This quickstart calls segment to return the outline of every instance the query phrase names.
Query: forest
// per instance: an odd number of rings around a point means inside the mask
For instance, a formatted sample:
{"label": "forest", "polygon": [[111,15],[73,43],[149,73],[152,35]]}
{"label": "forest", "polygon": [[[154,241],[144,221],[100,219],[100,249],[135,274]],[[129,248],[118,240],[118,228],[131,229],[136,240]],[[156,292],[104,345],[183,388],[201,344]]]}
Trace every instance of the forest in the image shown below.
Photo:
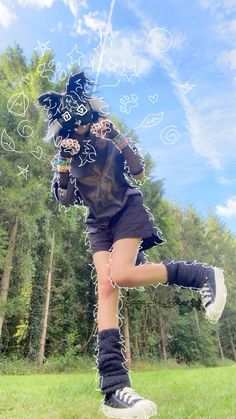
{"label": "forest", "polygon": [[[50,51],[41,58],[35,51],[28,61],[19,45],[6,48],[0,57],[0,133],[1,137],[0,152],[0,180],[0,343],[1,361],[9,359],[23,359],[41,366],[51,357],[69,357],[78,361],[85,356],[92,358],[96,344],[96,279],[88,246],[84,221],[86,210],[83,206],[64,207],[56,201],[51,190],[52,174],[51,161],[57,151],[55,145],[43,141],[46,127],[45,112],[37,106],[37,98],[42,92],[63,88],[64,82],[56,84],[50,78],[53,56]],[[136,289],[123,289],[120,304],[120,321],[126,345],[126,355],[129,360],[151,360],[212,366],[224,360],[236,361],[236,290],[235,283],[236,261],[236,238],[210,209],[207,217],[203,217],[192,207],[183,208],[165,199],[165,180],[153,177],[154,163],[150,155],[144,154],[146,165],[146,179],[140,184],[145,204],[152,214],[166,241],[163,245],[154,247],[147,252],[148,261],[158,262],[166,260],[198,260],[224,269],[228,291],[228,298],[225,310],[219,323],[210,325],[205,318],[198,292],[191,290],[181,290],[177,287],[160,286]],[[114,116],[117,125],[139,145],[139,140],[133,131]],[[44,65],[44,72],[39,71]]]}

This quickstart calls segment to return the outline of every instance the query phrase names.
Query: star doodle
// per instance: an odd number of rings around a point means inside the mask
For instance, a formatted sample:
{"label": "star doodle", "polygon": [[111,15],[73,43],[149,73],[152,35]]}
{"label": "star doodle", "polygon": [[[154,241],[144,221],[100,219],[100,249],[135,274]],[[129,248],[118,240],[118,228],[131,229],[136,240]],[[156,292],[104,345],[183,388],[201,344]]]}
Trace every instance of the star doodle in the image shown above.
{"label": "star doodle", "polygon": [[178,87],[182,88],[186,91],[184,93],[185,95],[195,87],[198,85],[194,84],[191,84],[185,81],[185,83],[183,84],[179,84]]}
{"label": "star doodle", "polygon": [[125,77],[130,83],[132,81],[133,77],[139,77],[136,70],[136,65],[133,65],[129,66],[125,63],[123,63],[123,68],[120,74],[121,77]]}
{"label": "star doodle", "polygon": [[50,50],[51,49],[46,46],[48,45],[50,41],[44,42],[40,42],[42,41],[37,40],[38,45],[35,49],[35,50],[39,50],[42,54],[41,56],[44,56],[46,50]]}
{"label": "star doodle", "polygon": [[85,57],[85,55],[80,51],[79,50],[77,45],[76,43],[70,53],[67,53],[67,55],[70,59],[71,61],[71,65],[76,64],[80,65],[79,66],[79,67],[81,66],[80,62],[81,58]]}
{"label": "star doodle", "polygon": [[17,175],[17,176],[22,175],[23,175],[26,180],[27,180],[27,175],[28,177],[29,168],[28,170],[29,165],[28,165],[24,168],[20,167],[22,166],[16,166],[18,167],[20,171]]}

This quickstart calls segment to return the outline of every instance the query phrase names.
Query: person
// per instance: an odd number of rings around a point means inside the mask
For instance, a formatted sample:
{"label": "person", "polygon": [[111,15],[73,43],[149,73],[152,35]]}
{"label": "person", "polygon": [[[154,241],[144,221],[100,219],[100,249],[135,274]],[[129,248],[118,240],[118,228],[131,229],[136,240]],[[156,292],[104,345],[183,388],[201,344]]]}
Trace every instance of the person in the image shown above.
{"label": "person", "polygon": [[98,285],[98,310],[97,314],[98,328],[98,352],[97,363],[100,379],[100,388],[104,396],[102,411],[106,416],[115,418],[146,418],[156,414],[156,407],[155,403],[140,396],[132,389],[130,378],[123,353],[123,345],[120,333],[118,312],[120,287],[136,287],[163,284],[195,289],[200,293],[206,316],[212,322],[218,322],[224,308],[227,294],[222,270],[196,261],[180,261],[176,260],[160,263],[146,263],[143,257],[143,251],[155,245],[162,244],[163,240],[160,232],[149,215],[143,203],[142,193],[132,179],[142,179],[144,175],[144,162],[135,145],[121,134],[109,120],[105,118],[98,106],[92,102],[92,97],[88,92],[89,81],[83,71],[69,76],[65,93],[48,92],[39,96],[39,104],[47,110],[49,119],[48,139],[56,141],[60,149],[52,161],[54,172],[52,186],[56,199],[66,206],[82,204],[88,207],[88,214],[86,220],[91,251],[97,275]]}

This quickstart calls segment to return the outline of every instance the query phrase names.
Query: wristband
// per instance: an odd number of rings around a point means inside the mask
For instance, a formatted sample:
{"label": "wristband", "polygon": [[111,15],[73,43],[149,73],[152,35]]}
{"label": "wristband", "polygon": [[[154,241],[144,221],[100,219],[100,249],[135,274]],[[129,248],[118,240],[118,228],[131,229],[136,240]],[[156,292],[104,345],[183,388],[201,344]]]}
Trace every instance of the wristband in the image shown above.
{"label": "wristband", "polygon": [[127,139],[123,137],[123,135],[119,133],[116,137],[112,139],[112,140],[119,149],[121,150],[128,145],[128,141]]}
{"label": "wristband", "polygon": [[61,173],[69,172],[71,167],[71,158],[64,158],[60,156],[61,157],[58,157],[57,166],[57,170],[60,174]]}

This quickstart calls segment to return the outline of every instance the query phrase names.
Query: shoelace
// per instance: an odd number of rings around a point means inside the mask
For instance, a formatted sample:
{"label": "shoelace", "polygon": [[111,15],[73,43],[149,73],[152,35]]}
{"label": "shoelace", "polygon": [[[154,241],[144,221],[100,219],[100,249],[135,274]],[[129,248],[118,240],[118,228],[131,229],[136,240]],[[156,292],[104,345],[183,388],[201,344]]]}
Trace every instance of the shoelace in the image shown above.
{"label": "shoelace", "polygon": [[144,399],[138,395],[134,390],[128,387],[124,387],[123,389],[116,390],[115,395],[125,402],[129,404],[136,400],[139,400]]}
{"label": "shoelace", "polygon": [[203,304],[204,306],[211,302],[212,302],[212,293],[210,288],[208,284],[206,284],[202,287],[203,288],[199,290],[199,292],[202,298],[203,302]]}

